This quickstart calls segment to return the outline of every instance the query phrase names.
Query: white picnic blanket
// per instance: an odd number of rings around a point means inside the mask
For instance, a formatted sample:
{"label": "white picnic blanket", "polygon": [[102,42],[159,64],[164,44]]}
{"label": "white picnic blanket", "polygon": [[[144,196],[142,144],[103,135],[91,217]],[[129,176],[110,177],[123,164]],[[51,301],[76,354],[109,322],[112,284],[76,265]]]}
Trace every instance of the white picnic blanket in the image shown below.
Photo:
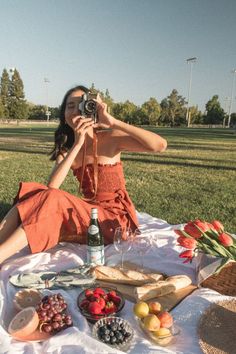
{"label": "white picnic blanket", "polygon": [[[32,255],[25,249],[17,255],[5,262],[0,272],[0,354],[42,354],[49,353],[53,354],[104,353],[120,353],[91,337],[91,327],[78,310],[76,301],[81,288],[70,290],[60,290],[68,304],[69,310],[73,318],[74,326],[58,334],[43,342],[22,342],[12,339],[5,330],[16,311],[13,306],[12,301],[15,293],[19,290],[9,283],[8,279],[10,275],[27,272],[42,271],[59,271],[83,264],[86,256],[86,245],[63,243],[49,251]],[[135,331],[134,342],[129,352],[134,354],[157,353],[175,353],[200,354],[201,350],[198,344],[197,327],[198,321],[201,315],[210,303],[227,297],[207,289],[198,289],[179,304],[172,312],[175,320],[181,331],[175,343],[165,348],[160,347],[150,342],[139,327],[132,313],[133,304],[127,300],[121,316],[130,322]],[[144,213],[138,213],[142,232],[153,238],[153,246],[149,253],[144,257],[144,266],[169,274],[187,274],[196,282],[195,263],[184,265],[178,255],[181,250],[176,244],[176,236],[173,231],[178,225],[170,225],[166,222]],[[113,245],[108,245],[105,250],[106,265],[114,265],[120,262],[120,256],[115,250]],[[125,256],[130,262],[140,264],[140,258],[132,248]]]}

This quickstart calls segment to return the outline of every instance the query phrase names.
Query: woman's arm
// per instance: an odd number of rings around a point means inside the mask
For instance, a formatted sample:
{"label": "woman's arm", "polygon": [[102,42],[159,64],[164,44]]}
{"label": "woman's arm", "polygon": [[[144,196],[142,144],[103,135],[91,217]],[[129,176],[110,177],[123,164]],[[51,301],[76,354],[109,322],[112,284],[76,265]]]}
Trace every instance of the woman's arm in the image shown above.
{"label": "woman's arm", "polygon": [[66,154],[62,155],[59,155],[56,161],[56,163],[49,178],[49,181],[47,185],[50,188],[60,188],[61,185],[65,179],[75,159],[81,148],[81,145],[77,144],[78,145],[73,146],[71,150]]}
{"label": "woman's arm", "polygon": [[167,141],[159,135],[141,128],[133,126],[121,121],[116,119],[107,112],[107,105],[99,100],[97,100],[98,108],[99,121],[98,126],[111,128],[117,132],[117,140],[116,138],[117,149],[121,151],[123,150],[141,152],[163,152],[167,147]]}
{"label": "woman's arm", "polygon": [[119,130],[118,148],[122,151],[127,150],[127,151],[146,152],[162,152],[166,150],[167,146],[167,141],[159,135],[141,128],[133,126],[121,121],[114,118],[113,129]]}
{"label": "woman's arm", "polygon": [[56,161],[56,164],[52,171],[51,175],[50,175],[48,184],[47,184],[49,188],[59,188],[65,179],[75,159],[84,143],[86,133],[95,123],[90,119],[86,119],[80,116],[77,116],[72,119],[71,127],[73,128],[74,132],[75,139],[74,144],[68,153],[63,155],[59,155]]}

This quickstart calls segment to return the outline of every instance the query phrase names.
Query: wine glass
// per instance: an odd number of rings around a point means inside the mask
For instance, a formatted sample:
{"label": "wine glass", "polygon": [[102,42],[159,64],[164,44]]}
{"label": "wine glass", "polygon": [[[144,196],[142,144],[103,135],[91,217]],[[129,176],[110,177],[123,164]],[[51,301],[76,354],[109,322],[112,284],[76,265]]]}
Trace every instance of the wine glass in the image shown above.
{"label": "wine glass", "polygon": [[116,250],[117,251],[120,253],[121,253],[121,269],[124,269],[123,264],[124,258],[124,254],[128,252],[131,249],[132,245],[133,237],[133,233],[131,229],[127,227],[117,227],[115,230],[113,243]]}
{"label": "wine glass", "polygon": [[138,253],[140,257],[141,261],[141,267],[140,271],[143,271],[144,269],[144,264],[143,260],[144,256],[145,255],[149,252],[152,246],[152,237],[149,235],[147,235],[141,234],[139,229],[134,238],[134,246]]}

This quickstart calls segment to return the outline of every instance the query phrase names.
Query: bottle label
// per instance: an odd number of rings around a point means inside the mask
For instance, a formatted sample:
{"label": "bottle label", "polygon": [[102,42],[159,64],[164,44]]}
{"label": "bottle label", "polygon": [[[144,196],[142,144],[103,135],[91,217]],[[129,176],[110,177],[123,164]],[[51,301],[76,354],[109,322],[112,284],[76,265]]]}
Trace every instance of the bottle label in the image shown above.
{"label": "bottle label", "polygon": [[90,264],[100,265],[104,265],[105,261],[104,254],[104,246],[87,246],[87,262]]}
{"label": "bottle label", "polygon": [[94,235],[98,233],[99,231],[99,230],[98,226],[92,224],[92,225],[89,226],[88,231],[89,234]]}

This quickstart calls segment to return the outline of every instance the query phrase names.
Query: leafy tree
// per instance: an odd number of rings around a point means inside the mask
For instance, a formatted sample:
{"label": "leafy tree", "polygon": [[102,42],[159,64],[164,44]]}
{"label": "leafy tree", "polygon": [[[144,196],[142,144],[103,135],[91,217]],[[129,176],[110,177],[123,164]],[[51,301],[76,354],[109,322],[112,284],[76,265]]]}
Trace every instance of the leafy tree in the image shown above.
{"label": "leafy tree", "polygon": [[155,98],[152,97],[141,106],[141,110],[143,111],[143,116],[146,116],[146,119],[150,125],[156,125],[158,124],[158,120],[160,116],[161,111],[161,107],[160,105]]}
{"label": "leafy tree", "polygon": [[224,119],[225,113],[223,109],[220,104],[218,95],[214,95],[211,100],[209,100],[206,104],[206,110],[205,123],[208,124],[222,124]]}
{"label": "leafy tree", "polygon": [[236,127],[236,113],[232,113],[231,115],[230,126],[232,127]]}
{"label": "leafy tree", "polygon": [[1,95],[0,98],[0,119],[3,118],[4,118],[4,104],[3,106]]}
{"label": "leafy tree", "polygon": [[189,108],[189,112],[191,119],[191,124],[202,124],[204,123],[203,119],[203,115],[202,115],[201,111],[199,111],[197,106],[193,106]]}
{"label": "leafy tree", "polygon": [[179,95],[177,90],[173,89],[170,95],[166,98],[161,101],[161,109],[160,122],[164,124],[167,124],[171,126],[177,126],[182,124],[186,124],[185,119],[186,107],[185,109],[186,100],[180,95]]}
{"label": "leafy tree", "polygon": [[1,85],[1,91],[0,91],[2,103],[4,111],[3,114],[4,118],[9,118],[9,112],[8,108],[9,102],[9,96],[10,80],[9,75],[6,69],[4,68],[2,73],[0,87]]}
{"label": "leafy tree", "polygon": [[9,89],[9,99],[8,103],[9,117],[12,119],[26,119],[28,115],[28,107],[26,102],[25,99],[23,82],[18,71],[14,68],[10,82]]}
{"label": "leafy tree", "polygon": [[33,106],[29,108],[29,118],[27,119],[34,120],[45,120],[46,118],[45,111],[46,113],[46,106],[42,105],[33,105]]}
{"label": "leafy tree", "polygon": [[114,114],[116,118],[129,123],[138,124],[138,122],[136,122],[136,117],[135,113],[137,112],[137,106],[133,103],[127,100],[123,103],[115,103],[113,107],[113,114]]}

